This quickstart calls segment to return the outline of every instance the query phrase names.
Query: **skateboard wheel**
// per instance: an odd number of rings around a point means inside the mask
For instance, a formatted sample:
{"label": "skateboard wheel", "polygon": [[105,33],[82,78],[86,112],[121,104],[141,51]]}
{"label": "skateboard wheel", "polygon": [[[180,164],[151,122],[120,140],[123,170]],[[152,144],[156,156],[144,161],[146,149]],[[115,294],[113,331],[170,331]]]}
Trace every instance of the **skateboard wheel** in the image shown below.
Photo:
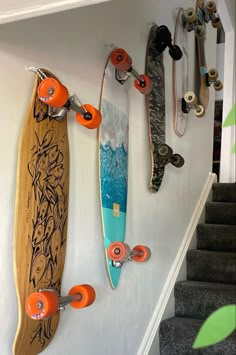
{"label": "skateboard wheel", "polygon": [[[91,118],[87,119],[81,113],[77,112],[76,115],[76,119],[78,123],[84,126],[89,129],[93,129],[98,128],[102,120],[102,118],[101,114],[96,108],[89,104],[87,104],[83,105],[83,107],[87,112],[88,116],[89,114]],[[86,113],[85,114],[86,116]]]}
{"label": "skateboard wheel", "polygon": [[213,1],[209,1],[207,4],[207,10],[209,14],[214,14],[212,13],[216,12],[216,3]]}
{"label": "skateboard wheel", "polygon": [[134,84],[135,88],[143,94],[145,95],[149,94],[152,90],[153,86],[153,84],[149,77],[143,74],[141,77],[144,81],[144,83],[141,83],[137,80],[134,81]]}
{"label": "skateboard wheel", "polygon": [[171,157],[173,153],[173,151],[171,147],[170,147],[166,144],[162,144],[160,147],[159,145],[158,152],[160,156],[165,158],[167,159]]}
{"label": "skateboard wheel", "polygon": [[172,59],[176,61],[181,59],[183,54],[179,46],[177,45],[173,45],[174,49],[175,50],[169,49],[169,53],[172,58]]}
{"label": "skateboard wheel", "polygon": [[94,301],[96,297],[96,295],[95,291],[93,287],[87,284],[82,284],[84,285],[80,285],[72,287],[68,294],[68,295],[72,296],[76,294],[77,294],[80,296],[78,300],[74,301],[73,301],[69,304],[74,308],[78,309],[90,306]]}
{"label": "skateboard wheel", "polygon": [[197,118],[201,118],[205,116],[205,110],[203,106],[201,105],[197,105],[197,109],[193,111],[195,112],[194,113]]}
{"label": "skateboard wheel", "polygon": [[208,73],[208,76],[210,80],[215,81],[218,77],[218,72],[216,68],[211,68]]}
{"label": "skateboard wheel", "polygon": [[191,23],[195,22],[197,19],[197,14],[194,8],[188,8],[186,9],[184,14],[187,21]]}
{"label": "skateboard wheel", "polygon": [[122,261],[128,258],[130,254],[130,248],[126,243],[118,242],[114,242],[110,244],[107,251],[108,255],[109,258],[114,261]]}
{"label": "skateboard wheel", "polygon": [[190,106],[191,106],[195,105],[197,101],[196,96],[194,92],[188,92],[184,95],[184,99],[186,103]]}
{"label": "skateboard wheel", "polygon": [[26,300],[25,305],[25,309],[28,316],[33,319],[38,320],[46,318],[51,316],[57,312],[59,308],[59,299],[57,295],[52,291],[44,291],[40,292],[36,292],[31,294]]}
{"label": "skateboard wheel", "polygon": [[133,260],[137,262],[144,262],[148,260],[151,256],[151,250],[147,247],[142,245],[138,245],[133,248],[133,249],[136,253],[137,254],[133,256]]}
{"label": "skateboard wheel", "polygon": [[181,155],[177,154],[173,154],[171,158],[171,164],[177,168],[179,168],[183,166],[184,164],[184,159]]}
{"label": "skateboard wheel", "polygon": [[213,86],[215,87],[213,88],[217,91],[219,91],[223,89],[223,84],[220,80],[216,80]]}
{"label": "skateboard wheel", "polygon": [[222,24],[220,18],[216,17],[218,18],[216,18],[211,21],[212,27],[217,29],[221,28]]}
{"label": "skateboard wheel", "polygon": [[132,60],[131,58],[125,50],[121,48],[116,48],[118,49],[113,50],[110,56],[110,60],[113,66],[114,65],[118,70],[122,71],[126,71],[130,68],[132,64]]}
{"label": "skateboard wheel", "polygon": [[38,87],[38,96],[40,100],[48,105],[56,108],[60,108],[64,106],[68,100],[69,96],[69,93],[66,87],[63,85],[57,80],[53,78],[47,78],[43,80],[42,80]]}

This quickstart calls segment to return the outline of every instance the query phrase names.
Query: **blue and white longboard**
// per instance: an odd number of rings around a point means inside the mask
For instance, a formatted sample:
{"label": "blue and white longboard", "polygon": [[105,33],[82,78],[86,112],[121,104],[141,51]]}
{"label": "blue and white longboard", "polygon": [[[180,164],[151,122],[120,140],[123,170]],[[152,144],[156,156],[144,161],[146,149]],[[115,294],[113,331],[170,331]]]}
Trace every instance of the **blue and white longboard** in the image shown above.
{"label": "blue and white longboard", "polygon": [[113,261],[108,257],[107,250],[110,244],[115,241],[123,242],[125,240],[126,222],[127,198],[128,174],[128,130],[129,126],[128,117],[128,98],[127,85],[121,85],[115,78],[115,68],[108,58],[104,71],[101,93],[100,104],[100,109],[103,118],[99,130],[99,170],[101,207],[103,238],[104,247],[107,269],[110,283],[113,290],[117,287],[120,277],[121,269],[114,266]]}

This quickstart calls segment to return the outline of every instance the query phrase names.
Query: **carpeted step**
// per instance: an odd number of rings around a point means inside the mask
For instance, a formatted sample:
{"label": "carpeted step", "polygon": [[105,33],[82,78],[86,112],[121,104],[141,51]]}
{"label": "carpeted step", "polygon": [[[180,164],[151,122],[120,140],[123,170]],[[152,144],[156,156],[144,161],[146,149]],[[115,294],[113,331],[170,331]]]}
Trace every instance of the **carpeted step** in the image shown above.
{"label": "carpeted step", "polygon": [[231,284],[211,283],[195,281],[180,281],[175,284],[174,294],[175,296],[175,316],[179,317],[183,317],[205,319],[214,311],[224,305],[231,304],[236,304],[236,286]]}
{"label": "carpeted step", "polygon": [[213,201],[220,202],[236,202],[236,183],[214,183],[212,187],[212,195]]}
{"label": "carpeted step", "polygon": [[236,225],[206,224],[199,224],[197,227],[197,249],[213,251],[232,252],[236,252]]}
{"label": "carpeted step", "polygon": [[235,334],[231,334],[228,338],[217,344],[197,350],[192,350],[192,345],[203,322],[202,320],[196,319],[178,317],[174,317],[162,321],[160,325],[159,335],[160,341],[160,355],[227,355],[231,355],[235,354],[236,344],[236,339]]}
{"label": "carpeted step", "polygon": [[236,223],[236,203],[230,202],[207,202],[205,208],[205,221],[206,223],[215,224],[224,224],[235,225]]}
{"label": "carpeted step", "polygon": [[187,280],[192,281],[214,282],[219,283],[236,283],[236,253],[225,252],[221,252],[198,250],[188,250],[186,255],[187,267]]}

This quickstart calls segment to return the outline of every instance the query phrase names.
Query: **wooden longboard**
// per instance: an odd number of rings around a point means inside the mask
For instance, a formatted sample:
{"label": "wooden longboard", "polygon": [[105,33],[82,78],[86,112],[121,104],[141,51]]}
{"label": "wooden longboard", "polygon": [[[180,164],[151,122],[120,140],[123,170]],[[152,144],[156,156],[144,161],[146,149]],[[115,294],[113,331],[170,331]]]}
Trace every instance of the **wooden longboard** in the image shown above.
{"label": "wooden longboard", "polygon": [[115,69],[108,59],[104,69],[100,101],[100,109],[103,118],[102,123],[99,129],[99,170],[100,192],[101,212],[102,220],[103,238],[106,266],[111,287],[115,289],[118,285],[120,277],[121,269],[115,267],[107,254],[107,250],[110,244],[115,241],[123,242],[125,239],[127,200],[128,176],[128,128],[129,124],[128,119],[128,93],[126,89],[126,85],[121,85],[115,78]]}
{"label": "wooden longboard", "polygon": [[[32,96],[21,134],[20,138],[17,173],[15,213],[14,242],[14,273],[18,304],[18,325],[13,346],[13,355],[36,355],[46,348],[55,334],[59,320],[59,312],[46,320],[33,320],[26,315],[25,308],[25,300],[31,293],[36,292],[41,288],[54,288],[60,294],[66,247],[69,186],[69,149],[66,118],[59,122],[48,117],[48,106],[42,103],[37,96],[37,90],[40,80],[36,74]],[[48,77],[52,74],[47,72]]]}
{"label": "wooden longboard", "polygon": [[158,151],[160,145],[165,144],[165,83],[163,59],[163,54],[159,54],[156,50],[155,40],[156,38],[156,32],[158,27],[155,23],[151,28],[149,33],[146,51],[146,75],[153,81],[153,90],[146,96],[147,104],[147,115],[148,119],[149,135],[151,159],[151,176],[149,190],[152,192],[157,192],[161,185],[165,170],[165,166],[160,166],[160,158]]}
{"label": "wooden longboard", "polygon": [[174,131],[178,137],[182,137],[186,131],[188,120],[188,113],[183,112],[182,108],[183,100],[185,93],[189,91],[188,78],[188,49],[187,32],[183,24],[182,17],[184,13],[184,9],[179,7],[176,11],[175,31],[174,34],[173,45],[179,45],[182,51],[183,55],[180,61],[173,60],[172,69],[173,67],[173,75],[172,79],[173,89],[174,115],[173,124],[174,122]]}
{"label": "wooden longboard", "polygon": [[204,0],[197,0],[196,3],[196,12],[198,16],[205,28],[204,34],[201,36],[196,36],[197,61],[197,64],[199,69],[200,79],[199,98],[199,102],[205,109],[208,107],[209,101],[209,87],[207,86],[206,77],[206,73],[208,72],[207,67],[205,52],[206,29],[206,26],[204,16],[202,9],[204,4]]}

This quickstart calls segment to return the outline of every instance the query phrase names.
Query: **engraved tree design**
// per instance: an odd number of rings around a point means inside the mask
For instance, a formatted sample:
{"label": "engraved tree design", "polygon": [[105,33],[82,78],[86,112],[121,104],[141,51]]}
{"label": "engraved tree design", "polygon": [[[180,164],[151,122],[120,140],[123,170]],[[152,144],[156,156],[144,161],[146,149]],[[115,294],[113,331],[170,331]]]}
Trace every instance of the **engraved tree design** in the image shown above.
{"label": "engraved tree design", "polygon": [[[31,259],[29,277],[29,281],[36,290],[40,287],[53,288],[59,292],[61,284],[61,257],[64,253],[66,234],[67,210],[67,195],[64,188],[65,181],[64,166],[64,156],[62,152],[59,148],[58,136],[56,128],[49,128],[41,139],[35,130],[35,144],[32,148],[32,153],[31,158],[28,164],[28,171],[32,179],[32,197],[36,203],[35,209],[32,213],[32,232],[28,237],[31,250]],[[52,318],[38,322],[32,334],[30,344],[37,340],[42,348],[51,337],[52,331]],[[48,115],[47,106],[41,102],[37,97],[35,101],[34,114],[35,118],[38,123],[46,119],[50,119]]]}

